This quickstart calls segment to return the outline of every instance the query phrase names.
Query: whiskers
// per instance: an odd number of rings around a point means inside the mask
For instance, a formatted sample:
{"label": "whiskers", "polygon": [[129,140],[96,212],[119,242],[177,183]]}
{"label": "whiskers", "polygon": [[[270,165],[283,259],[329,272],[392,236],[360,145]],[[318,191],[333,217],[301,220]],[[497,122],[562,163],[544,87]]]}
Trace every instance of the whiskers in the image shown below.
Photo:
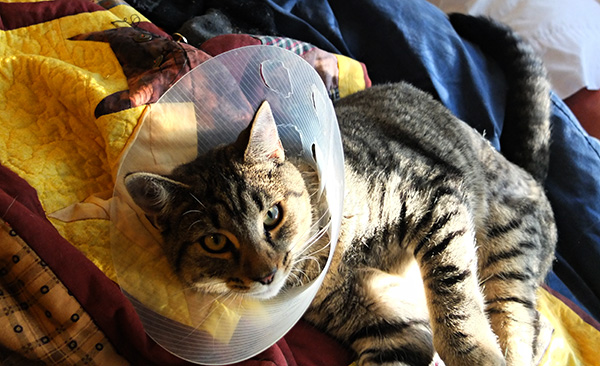
{"label": "whiskers", "polygon": [[[190,196],[202,207],[206,209],[206,207],[193,193],[189,192]],[[202,211],[195,210],[189,210],[191,211],[200,212]]]}
{"label": "whiskers", "polygon": [[[298,287],[304,285],[301,275],[307,278],[308,280],[308,277],[305,272],[301,269],[299,268],[293,267],[289,274],[289,276],[290,276],[286,282],[291,287]],[[295,271],[299,273],[300,274],[296,274]]]}
{"label": "whiskers", "polygon": [[[196,209],[192,209],[185,211],[182,215],[182,217],[191,214],[201,214],[201,215],[205,214],[205,211]],[[206,209],[206,207],[194,194],[190,192],[190,196],[203,208]],[[203,221],[201,220],[196,220],[189,225],[188,230],[189,231],[191,231],[192,227],[196,224],[197,224]]]}
{"label": "whiskers", "polygon": [[8,206],[5,211],[0,218],[2,218],[4,220],[6,216],[14,204],[17,200],[18,198],[18,194],[17,197],[16,195]]}
{"label": "whiskers", "polygon": [[291,245],[290,251],[294,252],[300,247],[299,251],[302,252],[322,238],[327,231],[330,225],[330,221],[326,220],[329,216],[329,212],[325,210],[318,219],[314,221],[310,228],[305,232],[298,236],[301,238],[305,238],[309,233],[313,233],[308,239],[304,240],[298,240]]}
{"label": "whiskers", "polygon": [[191,231],[193,226],[197,224],[202,222],[202,220],[197,220],[193,222],[192,222],[189,226],[187,230],[188,230],[189,233]]}
{"label": "whiskers", "polygon": [[[300,286],[315,279],[322,271],[325,260],[328,256],[331,243],[327,238],[327,233],[331,223],[329,222],[318,230],[307,240],[301,243],[299,242],[292,246],[292,252],[298,249],[294,255],[295,259],[292,261],[290,273],[291,281],[287,281],[293,286]],[[328,240],[324,244],[323,240]],[[311,231],[315,229],[312,227]]]}

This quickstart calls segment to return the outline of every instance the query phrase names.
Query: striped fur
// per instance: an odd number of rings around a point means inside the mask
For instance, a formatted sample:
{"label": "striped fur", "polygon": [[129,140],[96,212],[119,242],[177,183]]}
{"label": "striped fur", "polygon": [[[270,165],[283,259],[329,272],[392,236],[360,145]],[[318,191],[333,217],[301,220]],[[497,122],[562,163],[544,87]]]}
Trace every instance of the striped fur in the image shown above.
{"label": "striped fur", "polygon": [[546,177],[549,154],[549,88],[542,65],[523,42],[505,27],[491,24],[487,19],[453,15],[451,19],[459,31],[479,42],[492,40],[497,54],[505,55],[499,61],[508,73],[509,92],[505,128],[510,132],[503,140],[506,155],[522,166],[517,166],[498,153],[480,136],[427,95],[406,84],[379,86],[348,97],[336,105],[345,152],[347,186],[342,234],[332,271],[307,316],[311,321],[345,342],[357,352],[360,365],[429,365],[435,348],[447,365],[531,365],[536,355],[539,316],[536,310],[536,291],[551,266],[556,238],[553,214],[540,182]]}
{"label": "striped fur", "polygon": [[[404,83],[377,86],[340,100],[336,105],[345,154],[346,190],[341,231],[331,268],[305,318],[355,351],[360,365],[429,365],[436,351],[448,365],[531,365],[537,352],[536,345],[539,322],[536,306],[536,291],[552,264],[556,234],[552,211],[540,182],[547,172],[549,135],[548,87],[540,64],[506,28],[490,27],[496,35],[501,34],[517,63],[511,65],[523,71],[509,74],[510,93],[516,93],[507,107],[528,113],[507,112],[511,124],[525,126],[529,138],[508,145],[507,155],[524,167],[516,166],[499,153],[481,136],[428,95]],[[147,173],[133,173],[124,181],[134,200],[163,232],[166,254],[184,282],[203,291],[269,298],[285,287],[313,280],[327,260],[326,239],[318,230],[314,190],[316,173],[285,158],[268,105],[260,107],[254,120],[233,145],[222,146],[178,168],[166,178]],[[477,20],[472,27],[487,28],[490,23]],[[463,26],[473,20],[452,18]],[[271,214],[281,215],[275,223]]]}
{"label": "striped fur", "polygon": [[[534,57],[522,57],[534,53],[531,46],[508,28],[500,24],[495,23],[490,27],[491,20],[485,17],[475,17],[462,14],[450,14],[450,21],[458,33],[463,37],[475,43],[488,55],[497,61],[505,74],[510,92],[506,98],[505,125],[502,132],[501,141],[505,156],[510,160],[529,171],[539,182],[546,178],[548,166],[550,138],[550,119],[538,117],[547,113],[550,104],[548,79],[540,58]],[[528,108],[514,108],[515,105],[524,105]]]}
{"label": "striped fur", "polygon": [[508,365],[530,365],[534,357],[537,332],[536,291],[551,265],[556,235],[551,208],[538,182],[528,173],[502,157],[481,136],[451,115],[427,95],[405,84],[377,87],[343,100],[336,106],[344,143],[348,191],[345,200],[343,229],[334,267],[306,318],[347,343],[358,353],[361,365],[429,365],[434,348],[448,365],[503,365],[505,354]]}

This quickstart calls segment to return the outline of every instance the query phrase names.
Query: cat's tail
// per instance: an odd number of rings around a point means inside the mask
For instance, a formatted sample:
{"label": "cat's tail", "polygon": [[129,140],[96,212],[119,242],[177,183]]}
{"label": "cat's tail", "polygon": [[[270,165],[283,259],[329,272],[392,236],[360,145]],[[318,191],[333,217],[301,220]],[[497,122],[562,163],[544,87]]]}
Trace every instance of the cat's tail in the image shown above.
{"label": "cat's tail", "polygon": [[508,87],[504,125],[500,140],[502,152],[507,158],[525,169],[537,180],[541,182],[546,178],[549,162],[550,130],[550,87],[546,72],[541,60],[529,44],[508,27],[487,17],[480,17],[454,13],[448,16],[458,34],[480,47],[484,53],[496,60],[505,74]]}

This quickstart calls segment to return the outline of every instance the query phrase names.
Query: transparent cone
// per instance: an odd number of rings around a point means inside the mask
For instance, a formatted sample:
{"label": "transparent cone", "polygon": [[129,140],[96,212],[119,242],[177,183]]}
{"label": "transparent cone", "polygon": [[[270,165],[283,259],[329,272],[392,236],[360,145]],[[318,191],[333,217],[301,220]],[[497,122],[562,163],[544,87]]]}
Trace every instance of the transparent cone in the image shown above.
{"label": "transparent cone", "polygon": [[125,175],[139,171],[166,175],[179,165],[191,161],[198,155],[220,144],[233,142],[250,121],[259,105],[266,99],[271,106],[286,156],[295,156],[314,166],[319,175],[320,193],[325,195],[327,206],[321,210],[321,222],[314,223],[323,229],[316,235],[326,235],[331,242],[328,248],[330,262],[339,233],[343,196],[343,158],[340,138],[334,111],[326,90],[316,71],[300,57],[286,50],[271,46],[250,46],[227,52],[205,62],[186,75],[155,104],[149,107],[131,142],[123,155],[117,175],[111,212],[111,244],[119,285],[133,304],[149,336],[167,350],[188,361],[209,365],[229,364],[250,358],[274,344],[299,320],[316,294],[328,267],[329,261],[317,279],[300,287],[286,288],[269,301],[230,296],[220,297],[187,289],[173,272],[162,251],[160,235],[132,200],[123,184]]}

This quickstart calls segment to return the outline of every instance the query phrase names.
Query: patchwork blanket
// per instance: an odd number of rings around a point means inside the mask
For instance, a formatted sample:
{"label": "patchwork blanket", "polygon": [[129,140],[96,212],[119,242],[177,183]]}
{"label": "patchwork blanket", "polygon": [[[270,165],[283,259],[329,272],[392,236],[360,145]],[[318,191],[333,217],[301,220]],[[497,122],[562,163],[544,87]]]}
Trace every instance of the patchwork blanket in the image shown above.
{"label": "patchwork blanket", "polygon": [[[324,51],[310,44],[283,37],[232,34],[213,38],[198,48],[174,40],[128,4],[118,1],[87,1],[81,0],[0,2],[0,90],[3,96],[0,105],[0,304],[4,314],[0,319],[0,361],[28,364],[32,360],[41,364],[152,365],[184,365],[188,363],[168,353],[147,336],[134,310],[118,288],[110,251],[109,206],[119,162],[147,108],[188,71],[213,56],[237,47],[261,44],[288,48],[302,56],[319,72],[334,99],[371,86],[364,65],[350,58]],[[600,344],[600,335],[593,320],[579,316],[550,290],[543,290],[540,308],[555,329],[543,361],[544,365],[590,364],[600,356],[591,344]],[[251,365],[350,365],[353,355],[341,345],[301,321],[288,335],[264,353],[242,364]]]}

